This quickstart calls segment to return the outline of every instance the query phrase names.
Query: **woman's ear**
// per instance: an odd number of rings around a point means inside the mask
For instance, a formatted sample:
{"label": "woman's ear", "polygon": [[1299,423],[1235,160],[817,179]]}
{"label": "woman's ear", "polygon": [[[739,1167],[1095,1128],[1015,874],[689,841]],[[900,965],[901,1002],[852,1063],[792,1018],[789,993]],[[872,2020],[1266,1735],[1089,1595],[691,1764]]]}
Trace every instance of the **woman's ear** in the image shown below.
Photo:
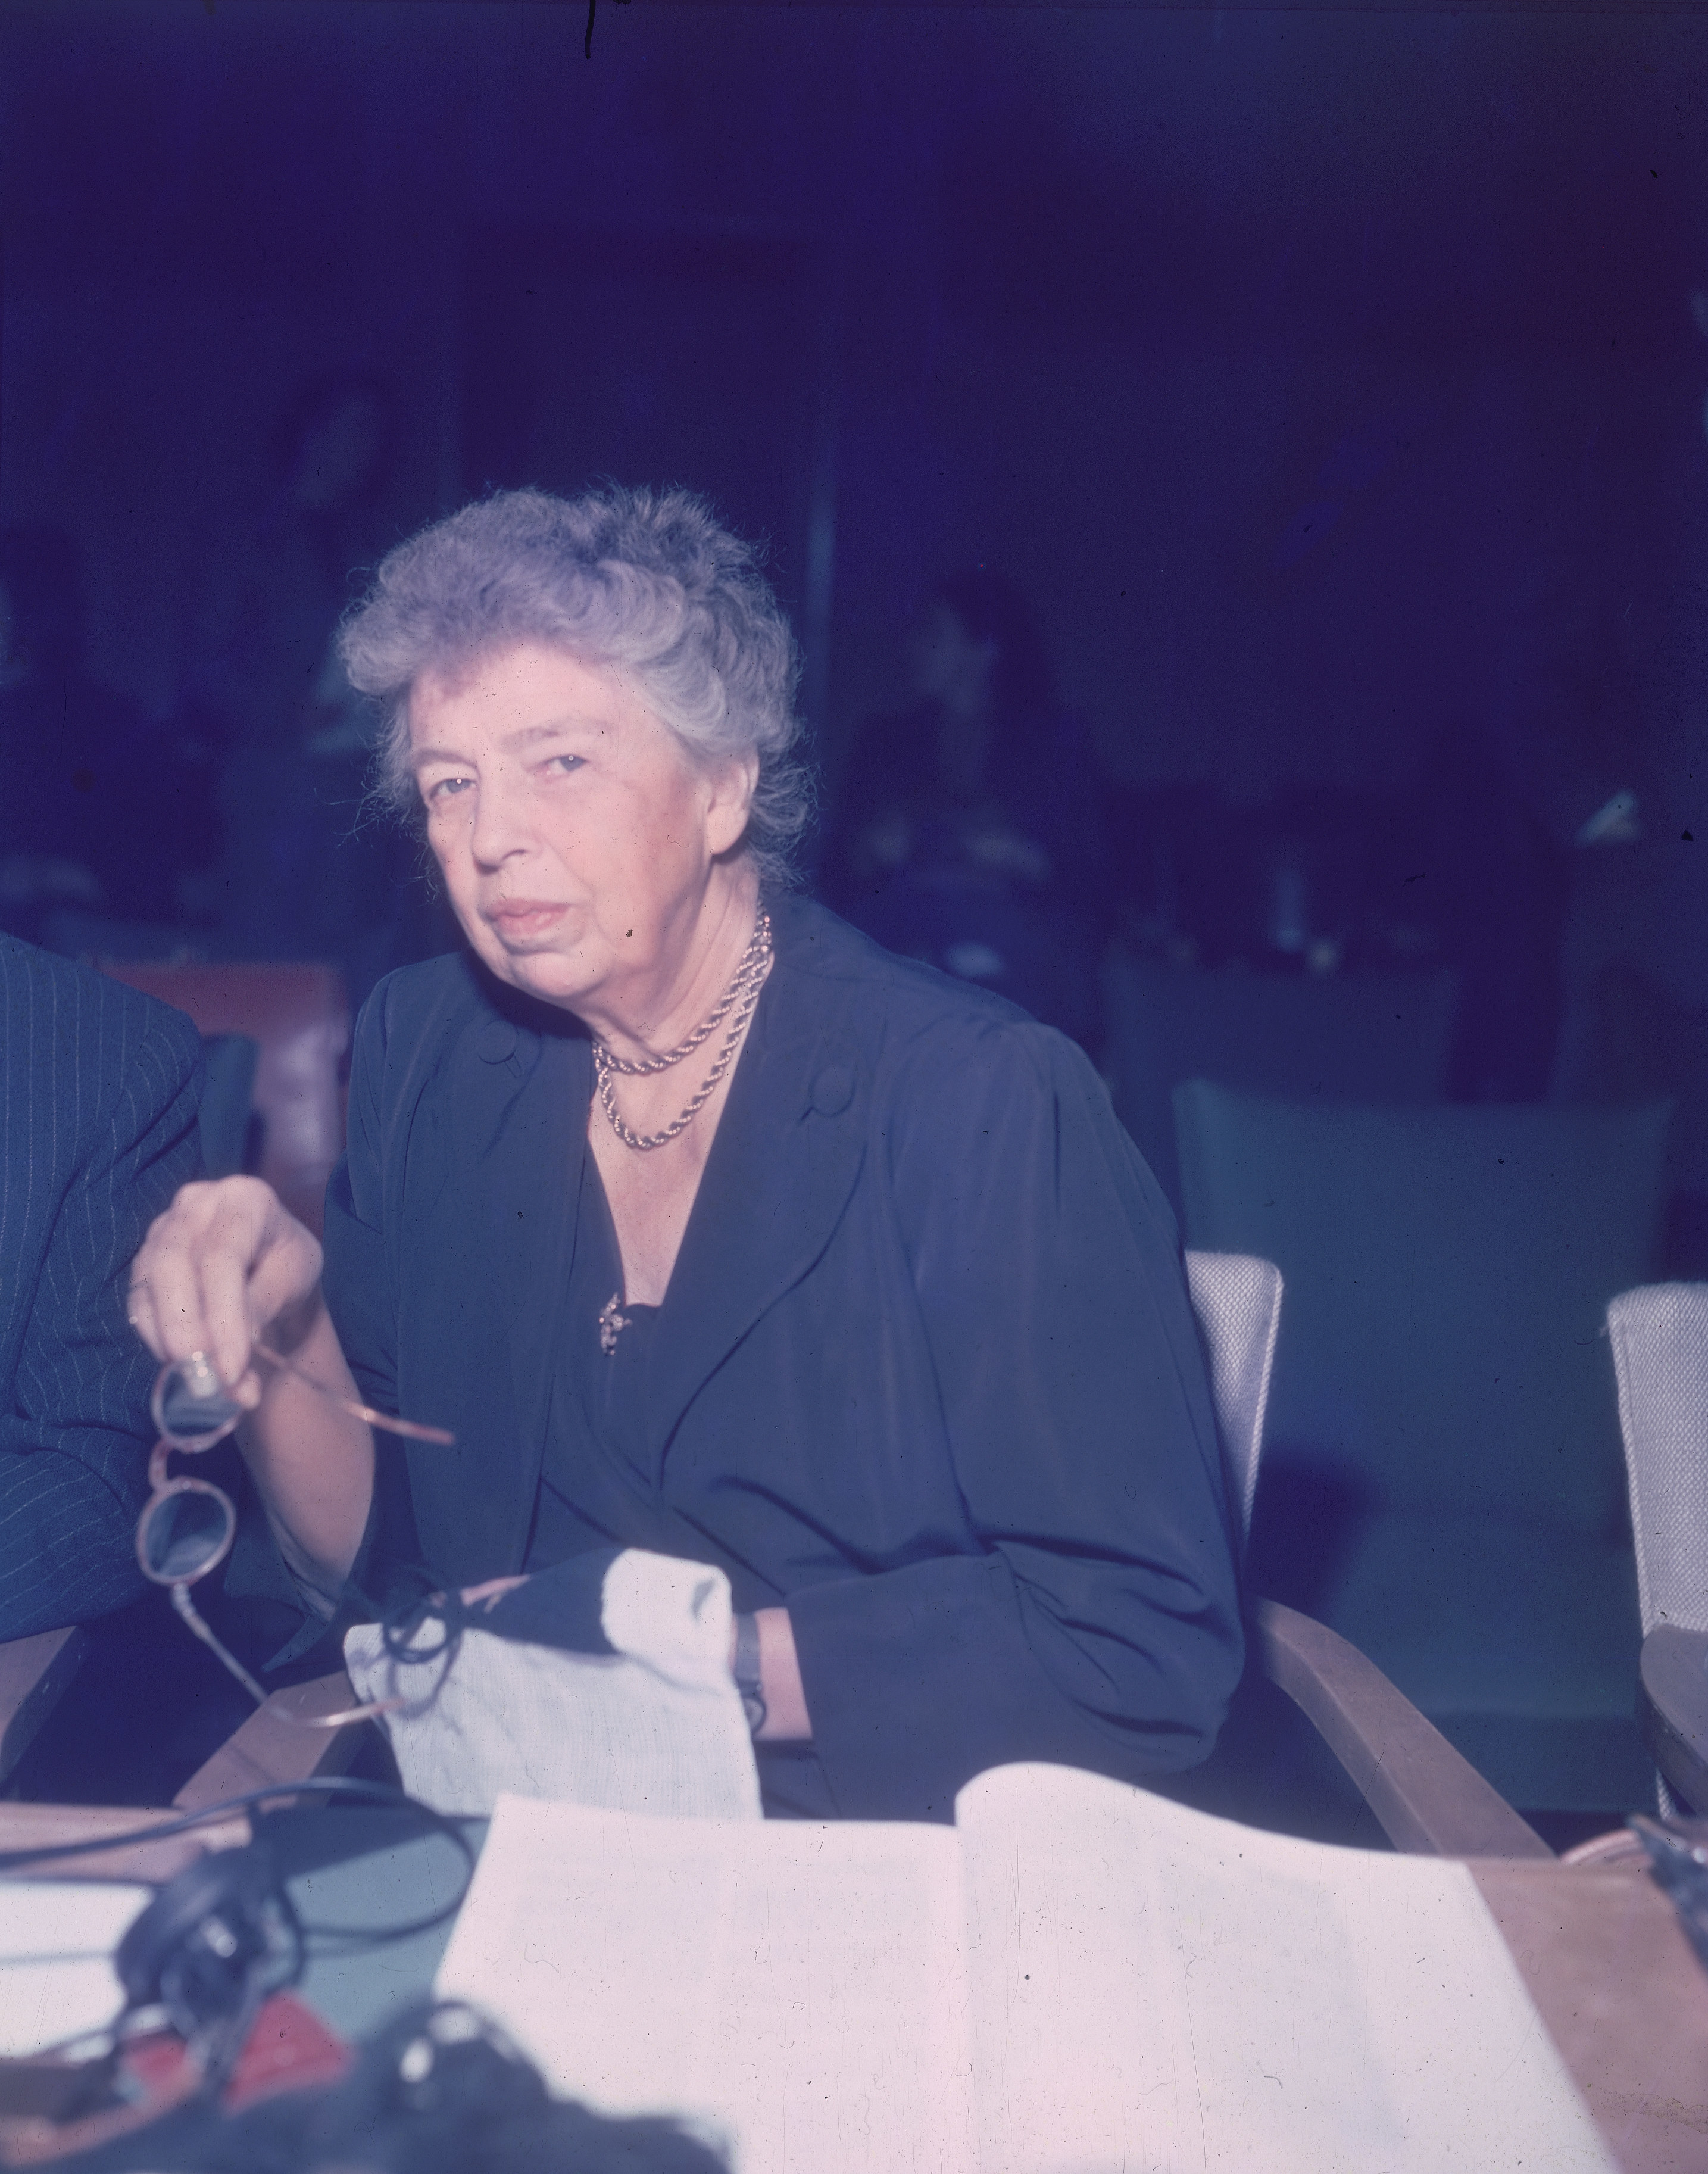
{"label": "woman's ear", "polygon": [[758,781],[759,764],[756,752],[750,752],[727,763],[712,774],[706,816],[707,846],[713,858],[733,849],[745,835],[753,797]]}

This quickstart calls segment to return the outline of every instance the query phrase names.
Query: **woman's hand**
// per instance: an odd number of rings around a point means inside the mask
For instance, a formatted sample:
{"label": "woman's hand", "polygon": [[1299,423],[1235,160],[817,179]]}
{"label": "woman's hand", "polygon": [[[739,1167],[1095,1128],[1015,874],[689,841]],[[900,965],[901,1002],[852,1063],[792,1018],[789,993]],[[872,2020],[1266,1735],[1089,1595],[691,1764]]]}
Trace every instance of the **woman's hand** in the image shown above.
{"label": "woman's hand", "polygon": [[261,1403],[262,1384],[252,1362],[255,1344],[262,1338],[289,1355],[319,1314],[322,1249],[313,1235],[284,1209],[271,1188],[256,1177],[241,1176],[186,1184],[154,1223],[132,1264],[127,1311],[138,1333],[163,1362],[205,1354],[228,1393],[251,1411]]}
{"label": "woman's hand", "polygon": [[[350,1571],[369,1516],[375,1472],[372,1433],[354,1409],[362,1403],[321,1295],[322,1248],[316,1239],[284,1209],[269,1187],[252,1177],[187,1184],[153,1225],[132,1265],[127,1311],[140,1335],[163,1361],[204,1354],[229,1394],[251,1414],[237,1438],[285,1560],[295,1573],[324,1593],[337,1593]],[[265,1341],[294,1367],[271,1371],[265,1387],[253,1364],[257,1341]]]}

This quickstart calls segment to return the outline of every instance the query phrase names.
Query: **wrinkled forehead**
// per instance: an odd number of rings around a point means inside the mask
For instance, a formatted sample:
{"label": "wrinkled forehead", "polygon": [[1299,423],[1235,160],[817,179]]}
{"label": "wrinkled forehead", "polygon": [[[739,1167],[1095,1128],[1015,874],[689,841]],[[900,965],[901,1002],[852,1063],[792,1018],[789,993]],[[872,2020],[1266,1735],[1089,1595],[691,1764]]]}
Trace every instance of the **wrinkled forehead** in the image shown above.
{"label": "wrinkled forehead", "polygon": [[414,765],[475,740],[499,749],[524,747],[554,735],[576,734],[639,749],[657,742],[683,760],[693,759],[682,737],[659,717],[635,673],[622,665],[538,644],[520,642],[424,668],[408,690],[403,711],[406,760]]}
{"label": "wrinkled forehead", "polygon": [[539,643],[522,642],[485,647],[471,653],[445,657],[422,668],[406,690],[403,710],[412,739],[417,736],[418,720],[457,711],[468,715],[549,712],[571,707],[577,712],[608,713],[613,719],[646,706],[638,682],[619,666]]}
{"label": "wrinkled forehead", "polygon": [[466,651],[447,652],[423,667],[406,690],[405,706],[413,711],[419,694],[431,706],[460,699],[481,689],[513,682],[524,673],[537,680],[549,674],[594,681],[635,697],[640,691],[634,674],[610,660],[530,638],[486,642]]}

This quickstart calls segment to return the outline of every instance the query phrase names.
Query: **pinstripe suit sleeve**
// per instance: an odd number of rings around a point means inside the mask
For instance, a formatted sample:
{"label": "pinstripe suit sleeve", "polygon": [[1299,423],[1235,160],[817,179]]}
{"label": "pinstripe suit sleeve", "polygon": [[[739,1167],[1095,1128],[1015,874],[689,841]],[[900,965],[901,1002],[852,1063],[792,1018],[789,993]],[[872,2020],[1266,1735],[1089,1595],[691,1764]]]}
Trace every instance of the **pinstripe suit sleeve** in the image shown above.
{"label": "pinstripe suit sleeve", "polygon": [[0,945],[0,1639],[85,1620],[124,1604],[143,1588],[133,1552],[134,1521],[147,1493],[146,1463],[153,1434],[146,1407],[154,1364],[125,1319],[127,1269],[152,1219],[202,1166],[196,1126],[201,1072],[200,1041],[187,1018],[99,975],[8,941]]}

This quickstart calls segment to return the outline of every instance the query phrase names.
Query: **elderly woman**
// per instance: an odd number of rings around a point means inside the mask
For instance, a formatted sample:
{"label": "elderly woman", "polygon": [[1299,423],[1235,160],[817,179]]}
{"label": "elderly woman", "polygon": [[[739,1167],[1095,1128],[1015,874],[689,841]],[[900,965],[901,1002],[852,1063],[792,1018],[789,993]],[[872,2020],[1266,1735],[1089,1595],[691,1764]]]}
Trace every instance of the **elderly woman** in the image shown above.
{"label": "elderly woman", "polygon": [[[348,1156],[329,1187],[324,1249],[254,1180],[185,1187],[138,1257],[132,1311],[160,1355],[204,1353],[249,1409],[241,1441],[284,1562],[328,1614],[351,1571],[371,1591],[384,1559],[412,1559],[467,1587],[628,1544],[723,1568],[765,1714],[756,1740],[767,1809],[813,1816],[948,1818],[957,1787],[1001,1760],[1052,1760],[1132,1779],[1192,1765],[1212,1744],[1242,1657],[1229,1522],[1206,1377],[1167,1209],[1079,1051],[1002,999],[889,955],[786,887],[786,853],[805,816],[791,635],[748,549],[688,495],[613,489],[573,501],[519,492],[476,503],[393,551],[342,637],[351,680],[383,706],[389,790],[418,812],[469,949],[392,975],[364,1008],[354,1057]],[[454,1429],[455,1448],[386,1447],[292,1376],[251,1367],[257,1338],[379,1409]]]}

